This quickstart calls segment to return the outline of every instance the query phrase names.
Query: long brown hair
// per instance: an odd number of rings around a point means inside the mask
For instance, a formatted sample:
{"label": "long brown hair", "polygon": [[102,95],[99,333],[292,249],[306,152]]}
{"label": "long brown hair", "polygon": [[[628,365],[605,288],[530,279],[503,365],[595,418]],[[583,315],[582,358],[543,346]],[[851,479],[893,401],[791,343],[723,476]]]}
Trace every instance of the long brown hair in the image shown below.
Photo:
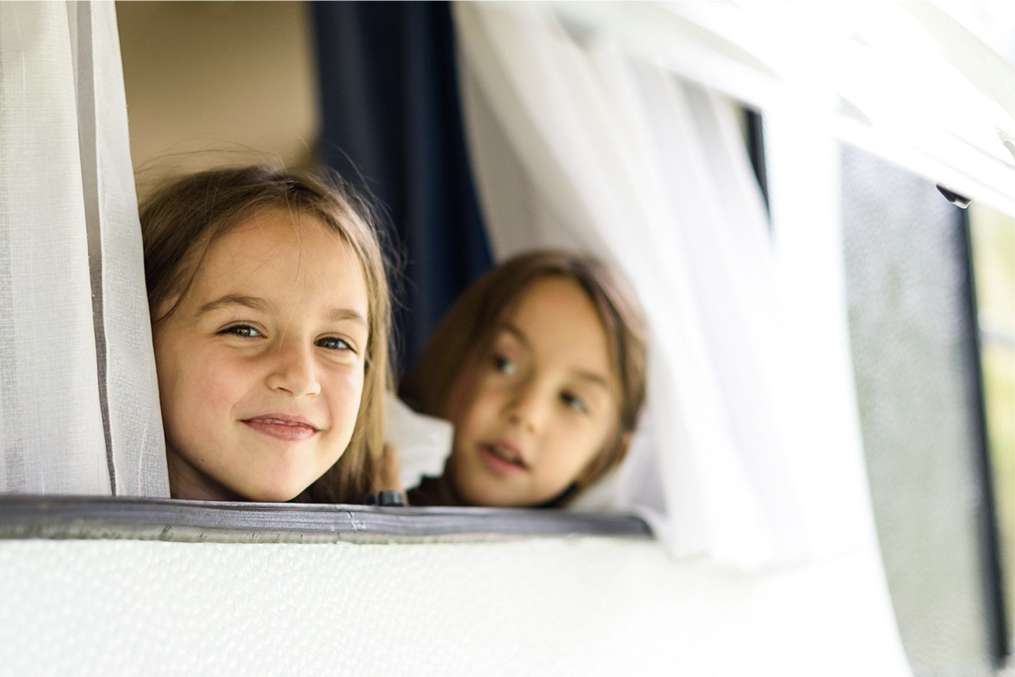
{"label": "long brown hair", "polygon": [[633,432],[645,399],[646,381],[646,342],[644,316],[631,291],[606,265],[592,256],[561,250],[533,250],[507,260],[481,278],[464,293],[445,316],[430,339],[417,364],[402,385],[402,396],[422,412],[433,416],[448,417],[449,398],[463,368],[485,352],[493,337],[498,319],[516,303],[534,281],[549,277],[559,277],[573,280],[583,289],[593,304],[607,336],[611,366],[620,386],[619,430],[612,442],[597,455],[576,481],[575,490],[579,490],[596,481],[623,459],[628,445],[621,443],[625,433]]}
{"label": "long brown hair", "polygon": [[309,488],[312,499],[324,502],[356,502],[379,488],[384,430],[383,409],[384,391],[390,387],[390,365],[391,304],[384,259],[369,206],[333,174],[291,172],[262,165],[202,171],[167,183],[144,202],[140,213],[149,304],[155,326],[175,310],[175,305],[158,317],[154,314],[169,300],[185,296],[211,243],[241,221],[263,209],[278,208],[315,217],[337,233],[354,252],[363,268],[368,296],[368,334],[363,391],[355,428],[348,446],[337,462]]}

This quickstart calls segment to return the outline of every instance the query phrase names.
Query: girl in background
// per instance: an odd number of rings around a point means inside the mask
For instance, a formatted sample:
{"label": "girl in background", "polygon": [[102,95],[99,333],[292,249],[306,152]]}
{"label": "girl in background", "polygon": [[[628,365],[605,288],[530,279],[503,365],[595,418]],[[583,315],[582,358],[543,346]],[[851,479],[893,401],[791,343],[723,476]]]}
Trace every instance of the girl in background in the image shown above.
{"label": "girl in background", "polygon": [[360,502],[379,487],[383,452],[383,398],[389,379],[390,300],[381,250],[365,207],[334,180],[254,166],[201,172],[169,183],[146,201],[141,213],[145,264],[172,497],[213,500]]}
{"label": "girl in background", "polygon": [[402,395],[423,413],[448,419],[455,428],[452,450],[442,477],[428,479],[410,493],[410,503],[420,505],[560,506],[622,462],[645,397],[645,341],[643,316],[632,296],[603,264],[593,258],[563,251],[544,250],[523,254],[501,264],[466,291],[440,323],[414,371],[403,384]]}

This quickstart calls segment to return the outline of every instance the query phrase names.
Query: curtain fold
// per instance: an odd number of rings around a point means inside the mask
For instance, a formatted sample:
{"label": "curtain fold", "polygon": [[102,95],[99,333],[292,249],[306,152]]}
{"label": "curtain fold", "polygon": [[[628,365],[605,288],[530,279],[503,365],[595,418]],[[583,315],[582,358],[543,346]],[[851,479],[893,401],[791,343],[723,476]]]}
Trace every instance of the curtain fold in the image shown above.
{"label": "curtain fold", "polygon": [[0,3],[0,446],[0,492],[16,493],[168,496],[168,484],[144,276],[114,5],[113,3]]}
{"label": "curtain fold", "polygon": [[[830,296],[824,318],[841,312],[843,319],[826,330],[794,320],[810,310],[793,291],[794,285],[837,289],[839,268],[827,266],[828,246],[807,257],[805,238],[773,244],[761,197],[741,138],[735,103],[644,60],[634,59],[608,36],[568,33],[552,14],[534,7],[459,4],[455,10],[463,65],[467,126],[491,241],[498,258],[538,245],[578,246],[608,259],[631,279],[646,309],[650,326],[649,394],[646,414],[627,461],[612,477],[580,498],[578,506],[643,510],[676,553],[697,554],[751,568],[873,546],[874,538],[848,371],[848,344],[836,338],[844,328],[845,305],[841,296]],[[807,269],[787,274],[787,246],[802,241]],[[800,431],[819,432],[823,421],[830,437],[802,438]],[[820,194],[821,216],[838,205]],[[801,426],[801,412],[809,412],[815,421]]]}
{"label": "curtain fold", "polygon": [[[840,244],[837,145],[811,121],[806,97],[789,103],[800,112],[772,120],[772,235],[737,125],[735,105],[708,89],[682,81],[652,62],[636,58],[607,37],[565,31],[551,12],[530,5],[458,3],[454,10],[461,52],[466,120],[480,193],[495,255],[500,258],[534,245],[559,244],[591,250],[624,271],[641,297],[650,325],[647,409],[629,455],[618,471],[579,497],[577,508],[636,510],[646,517],[674,555],[698,557],[756,581],[777,570],[790,596],[831,563],[847,563],[834,585],[867,606],[854,620],[881,630],[849,649],[869,657],[880,674],[909,674],[893,616],[870,511],[851,379]],[[755,618],[759,638],[769,636],[771,615]],[[805,185],[815,189],[800,199]]]}
{"label": "curtain fold", "polygon": [[610,35],[629,52],[770,113],[786,105],[798,85],[829,91],[822,106],[810,109],[811,119],[831,135],[1007,213],[1015,213],[1015,92],[1010,85],[1015,76],[1015,67],[945,10],[939,0],[905,0],[889,3],[867,0],[844,3],[814,3],[779,0],[760,0],[748,3],[704,3],[691,0],[668,0],[664,2],[620,3],[553,3],[553,11],[577,30]]}

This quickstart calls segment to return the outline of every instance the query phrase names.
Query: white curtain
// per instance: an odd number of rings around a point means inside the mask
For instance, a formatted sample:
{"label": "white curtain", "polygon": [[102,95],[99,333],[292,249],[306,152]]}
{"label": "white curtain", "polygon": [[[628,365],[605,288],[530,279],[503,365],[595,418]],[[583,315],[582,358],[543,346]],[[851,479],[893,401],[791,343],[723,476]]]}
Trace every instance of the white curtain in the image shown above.
{"label": "white curtain", "polygon": [[628,52],[662,64],[682,76],[770,112],[797,104],[796,89],[825,90],[825,99],[809,111],[809,120],[839,139],[883,157],[929,179],[1010,214],[1015,212],[1015,66],[982,38],[1014,35],[1010,12],[994,8],[991,31],[973,32],[955,16],[986,9],[992,3],[945,0],[857,0],[829,3],[804,0],[753,0],[749,2],[701,2],[697,0],[668,0],[664,2],[613,3],[553,2],[553,11],[581,29],[607,34]]}
{"label": "white curtain", "polygon": [[[495,254],[500,258],[531,246],[561,245],[588,249],[611,261],[630,277],[646,309],[651,329],[648,408],[630,457],[618,472],[585,495],[582,507],[635,509],[645,514],[676,555],[699,555],[728,572],[726,595],[736,596],[734,581],[766,581],[774,564],[797,564],[780,570],[783,600],[806,594],[807,581],[840,564],[832,584],[865,607],[850,620],[879,630],[848,649],[869,658],[878,675],[909,674],[882,571],[867,491],[850,368],[839,227],[837,146],[823,129],[812,124],[810,98],[804,95],[766,123],[773,222],[771,234],[745,151],[733,103],[625,50],[607,36],[564,31],[554,14],[533,6],[456,3],[455,12],[470,150]],[[750,617],[759,642],[777,642],[776,613]],[[819,613],[811,622],[825,624],[829,617]]]}
{"label": "white curtain", "polygon": [[168,496],[168,485],[149,321],[114,3],[0,3],[0,448],[0,493]]}
{"label": "white curtain", "polygon": [[737,105],[712,91],[682,80],[647,59],[635,58],[607,34],[565,30],[552,12],[532,6],[458,3],[455,8],[470,146],[493,247],[498,258],[538,245],[578,246],[607,258],[631,279],[646,309],[651,328],[649,394],[646,416],[629,458],[618,473],[589,492],[578,506],[641,509],[678,554],[706,554],[715,560],[750,567],[876,547],[853,397],[838,239],[837,158],[833,140],[817,131],[800,144],[781,131],[800,124],[798,117],[773,117],[770,148],[774,229],[772,236],[738,125]]}

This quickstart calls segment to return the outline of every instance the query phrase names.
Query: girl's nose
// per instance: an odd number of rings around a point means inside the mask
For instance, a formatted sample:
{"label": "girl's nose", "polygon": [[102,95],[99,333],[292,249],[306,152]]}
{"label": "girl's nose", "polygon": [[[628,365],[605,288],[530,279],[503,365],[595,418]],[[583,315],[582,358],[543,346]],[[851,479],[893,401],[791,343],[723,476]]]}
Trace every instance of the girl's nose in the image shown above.
{"label": "girl's nose", "polygon": [[508,421],[531,432],[539,432],[544,424],[548,412],[547,399],[540,391],[537,384],[529,383],[519,385],[509,402],[507,410]]}
{"label": "girl's nose", "polygon": [[319,395],[321,391],[321,386],[314,360],[313,347],[309,345],[305,346],[292,343],[278,347],[275,352],[272,368],[269,372],[266,382],[270,389],[287,393],[294,397],[302,397]]}

